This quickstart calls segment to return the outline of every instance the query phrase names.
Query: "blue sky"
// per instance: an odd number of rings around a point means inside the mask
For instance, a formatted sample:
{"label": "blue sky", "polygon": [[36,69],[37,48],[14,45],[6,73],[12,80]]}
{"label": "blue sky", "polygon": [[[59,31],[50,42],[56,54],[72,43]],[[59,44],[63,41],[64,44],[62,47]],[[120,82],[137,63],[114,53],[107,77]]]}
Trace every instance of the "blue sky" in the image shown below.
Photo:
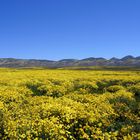
{"label": "blue sky", "polygon": [[3,58],[7,57],[22,58],[49,59],[56,60],[66,58],[77,58],[79,59],[89,57],[103,57],[107,58],[116,57],[122,57],[130,54],[136,56],[140,56],[140,0],[0,0],[0,57]]}

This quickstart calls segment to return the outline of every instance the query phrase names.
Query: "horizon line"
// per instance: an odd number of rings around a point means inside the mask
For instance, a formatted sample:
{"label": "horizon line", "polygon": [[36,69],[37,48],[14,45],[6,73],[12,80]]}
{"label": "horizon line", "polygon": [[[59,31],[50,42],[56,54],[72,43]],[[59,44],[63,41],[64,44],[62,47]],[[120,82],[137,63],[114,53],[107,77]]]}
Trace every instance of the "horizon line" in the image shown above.
{"label": "horizon line", "polygon": [[96,58],[94,59],[102,58],[108,60],[113,59],[111,58],[122,59],[125,57],[129,57],[127,56],[135,58],[140,57],[140,54],[139,56],[127,55],[126,55],[122,57],[116,57],[114,56],[109,58],[103,57],[94,57],[94,56],[82,58],[81,59],[79,58],[80,59],[76,58],[68,58],[56,59],[58,60],[53,59],[41,58],[43,59],[39,58],[26,58],[12,57],[0,57],[0,59],[15,59],[28,60],[41,60],[54,61],[68,60],[82,60],[90,58]]}

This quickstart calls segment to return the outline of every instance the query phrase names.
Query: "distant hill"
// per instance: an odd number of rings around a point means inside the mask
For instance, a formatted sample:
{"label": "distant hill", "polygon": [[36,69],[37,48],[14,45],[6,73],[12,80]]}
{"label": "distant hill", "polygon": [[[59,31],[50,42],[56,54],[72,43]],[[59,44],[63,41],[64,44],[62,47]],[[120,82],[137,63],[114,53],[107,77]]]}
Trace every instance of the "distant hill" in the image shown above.
{"label": "distant hill", "polygon": [[76,66],[74,67],[81,66],[129,66],[140,67],[140,56],[136,57],[134,57],[130,55],[129,55],[119,59],[114,57],[110,59],[100,58],[96,58],[92,57],[83,59],[82,60],[72,59],[65,59],[57,61],[46,60],[28,59],[24,59],[6,58],[1,58],[0,61],[0,67],[11,67],[15,68],[22,67],[41,67],[56,68],[67,67],[71,67]]}

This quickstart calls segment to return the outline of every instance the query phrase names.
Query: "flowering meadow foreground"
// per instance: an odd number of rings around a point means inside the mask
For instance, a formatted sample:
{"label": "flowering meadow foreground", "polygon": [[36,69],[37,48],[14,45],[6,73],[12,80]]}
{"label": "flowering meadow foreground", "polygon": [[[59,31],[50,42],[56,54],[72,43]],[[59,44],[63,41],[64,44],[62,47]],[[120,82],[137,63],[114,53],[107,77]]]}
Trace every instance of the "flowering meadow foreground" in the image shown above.
{"label": "flowering meadow foreground", "polygon": [[0,71],[0,139],[5,140],[9,139],[12,140],[34,140],[94,140],[139,140],[140,138],[140,71],[130,71],[88,70],[58,70],[36,69],[7,69],[1,68]]}

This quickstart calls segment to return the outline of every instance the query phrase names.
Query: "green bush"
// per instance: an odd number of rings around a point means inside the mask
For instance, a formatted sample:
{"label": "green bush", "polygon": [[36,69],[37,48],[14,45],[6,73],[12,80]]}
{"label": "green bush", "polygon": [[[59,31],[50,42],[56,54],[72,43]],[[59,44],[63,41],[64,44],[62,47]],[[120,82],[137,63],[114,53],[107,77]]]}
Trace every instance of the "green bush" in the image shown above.
{"label": "green bush", "polygon": [[130,92],[133,92],[136,97],[140,97],[140,85],[134,85],[133,87],[132,85],[129,89]]}
{"label": "green bush", "polygon": [[116,92],[120,90],[124,90],[124,88],[122,86],[118,85],[112,85],[114,86],[109,86],[107,89],[108,92],[112,92],[112,93]]}
{"label": "green bush", "polygon": [[74,83],[75,89],[76,90],[81,92],[79,93],[96,93],[98,89],[98,87],[96,83],[97,82],[92,81],[88,81],[84,80],[86,81],[80,81],[76,82],[78,81],[74,82],[75,84]]}

